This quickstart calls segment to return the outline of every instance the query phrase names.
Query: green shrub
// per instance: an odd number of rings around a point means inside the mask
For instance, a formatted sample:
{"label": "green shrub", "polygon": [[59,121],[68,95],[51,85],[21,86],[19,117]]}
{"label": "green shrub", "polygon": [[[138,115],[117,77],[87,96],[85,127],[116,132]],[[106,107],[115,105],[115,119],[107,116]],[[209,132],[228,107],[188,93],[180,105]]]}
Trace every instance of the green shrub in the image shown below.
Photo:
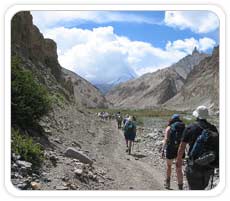
{"label": "green shrub", "polygon": [[34,124],[41,116],[48,112],[50,105],[50,99],[48,95],[48,91],[41,85],[37,82],[35,80],[32,74],[29,70],[26,70],[21,67],[21,63],[19,59],[13,56],[11,66],[11,102],[12,124],[17,125],[22,128],[27,128]]}
{"label": "green shrub", "polygon": [[63,107],[65,102],[65,97],[60,93],[56,93],[58,92],[54,93],[51,95],[50,96],[51,103],[56,104],[61,107]]}
{"label": "green shrub", "polygon": [[23,136],[18,130],[12,129],[12,133],[11,148],[12,152],[16,153],[16,154],[21,156],[23,160],[27,161],[32,163],[32,168],[34,169],[38,169],[41,165],[44,158],[44,154],[42,148],[39,144],[36,144],[34,143],[32,138],[31,137]]}

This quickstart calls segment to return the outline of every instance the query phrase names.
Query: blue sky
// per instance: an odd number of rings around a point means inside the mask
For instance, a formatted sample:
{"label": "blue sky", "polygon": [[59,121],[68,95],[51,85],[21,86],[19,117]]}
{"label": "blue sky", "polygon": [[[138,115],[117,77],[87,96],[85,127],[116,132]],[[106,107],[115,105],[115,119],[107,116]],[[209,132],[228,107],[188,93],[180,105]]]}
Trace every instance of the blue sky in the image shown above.
{"label": "blue sky", "polygon": [[[100,25],[107,26],[114,26],[114,32],[119,35],[126,36],[131,40],[136,40],[141,41],[148,42],[155,46],[160,48],[164,48],[168,40],[173,41],[180,39],[183,39],[193,37],[198,40],[201,37],[209,37],[215,40],[218,45],[219,41],[219,36],[218,29],[207,33],[199,33],[199,34],[192,32],[189,28],[182,31],[171,27],[165,26],[164,22],[164,17],[165,11],[158,11],[152,12],[154,11],[135,12],[125,12],[126,14],[130,14],[134,15],[143,16],[152,20],[153,20],[153,24],[144,23],[128,22],[108,22],[99,24],[91,21],[82,22],[81,24],[72,22],[68,24],[61,24],[68,28],[78,27],[83,29],[87,29],[91,30],[94,28],[102,26]],[[209,48],[208,52],[212,51]]]}
{"label": "blue sky", "polygon": [[195,46],[202,52],[211,53],[214,46],[218,45],[219,41],[219,22],[216,14],[206,11],[118,11],[32,11],[33,20],[45,37],[55,40],[57,44],[59,61],[62,66],[73,71],[92,82],[97,83],[107,83],[124,75],[131,74],[137,77],[149,72],[154,72],[155,70],[169,66],[185,56],[191,53]]}

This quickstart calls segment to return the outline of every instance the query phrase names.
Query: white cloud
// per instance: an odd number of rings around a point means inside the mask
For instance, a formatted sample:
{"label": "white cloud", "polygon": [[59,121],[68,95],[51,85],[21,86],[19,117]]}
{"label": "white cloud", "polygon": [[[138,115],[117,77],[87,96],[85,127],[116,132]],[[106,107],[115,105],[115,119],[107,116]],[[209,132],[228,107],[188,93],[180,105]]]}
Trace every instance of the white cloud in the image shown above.
{"label": "white cloud", "polygon": [[217,43],[213,40],[209,38],[205,38],[207,37],[200,39],[199,40],[199,44],[198,49],[202,51],[205,51],[209,49],[214,47],[216,44]]}
{"label": "white cloud", "polygon": [[180,30],[189,29],[196,33],[207,33],[216,30],[219,26],[219,20],[217,16],[217,15],[212,12],[208,11],[166,11],[164,21],[167,26],[179,28]]}
{"label": "white cloud", "polygon": [[89,21],[94,22],[99,24],[103,23],[114,22],[131,22],[140,23],[155,24],[159,24],[162,22],[157,22],[155,19],[129,13],[124,12],[110,11],[51,11],[32,11],[33,19],[34,24],[35,24],[40,28],[42,32],[46,29],[62,25],[67,23],[71,23],[80,24],[86,21]]}
{"label": "white cloud", "polygon": [[109,26],[107,27],[101,27],[90,30],[86,30],[74,28],[69,29],[62,27],[47,30],[44,34],[46,37],[54,39],[57,42],[59,61],[62,66],[73,71],[92,82],[110,82],[128,74],[137,75],[141,75],[148,72],[152,72],[160,68],[163,68],[169,66],[188,54],[190,54],[196,45],[199,50],[205,51],[211,48],[215,45],[215,41],[209,38],[202,38],[198,40],[192,38],[174,41],[169,41],[164,49],[154,47],[152,44],[139,41],[132,41],[126,37],[120,36],[114,33],[113,27]]}
{"label": "white cloud", "polygon": [[182,40],[178,40],[171,42],[170,40],[166,45],[166,50],[169,51],[173,52],[174,51],[181,51],[186,53],[187,54],[191,54],[192,50],[193,52],[194,47],[198,47],[196,48],[200,51],[206,51],[214,47],[216,43],[214,40],[206,37],[202,38],[198,40],[197,40],[192,37],[193,38],[190,38]]}

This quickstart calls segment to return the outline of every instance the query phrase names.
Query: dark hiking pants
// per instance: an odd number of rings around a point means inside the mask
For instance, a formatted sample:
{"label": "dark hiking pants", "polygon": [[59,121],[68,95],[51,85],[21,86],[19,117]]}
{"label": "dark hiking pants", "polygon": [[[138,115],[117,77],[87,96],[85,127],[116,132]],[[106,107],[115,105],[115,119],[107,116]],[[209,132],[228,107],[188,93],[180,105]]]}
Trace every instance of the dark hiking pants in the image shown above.
{"label": "dark hiking pants", "polygon": [[200,169],[193,166],[187,166],[185,171],[186,173],[186,177],[189,185],[189,189],[192,190],[203,190],[208,186],[209,182],[210,179],[213,174],[214,169]]}

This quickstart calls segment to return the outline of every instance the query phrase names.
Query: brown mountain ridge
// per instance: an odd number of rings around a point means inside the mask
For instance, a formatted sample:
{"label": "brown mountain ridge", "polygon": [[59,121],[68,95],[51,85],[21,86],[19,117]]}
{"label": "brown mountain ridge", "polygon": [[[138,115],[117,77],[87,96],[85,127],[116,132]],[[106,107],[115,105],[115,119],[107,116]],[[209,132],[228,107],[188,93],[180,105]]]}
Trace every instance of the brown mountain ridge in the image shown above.
{"label": "brown mountain ridge", "polygon": [[106,94],[106,97],[108,101],[112,102],[115,108],[132,108],[136,109],[141,108],[141,109],[148,108],[161,107],[165,103],[178,94],[186,82],[187,77],[196,65],[200,63],[200,62],[209,55],[203,53],[199,53],[195,47],[192,54],[185,57],[176,63],[169,67],[159,70],[155,72],[146,74],[138,78],[119,85],[115,87]]}

